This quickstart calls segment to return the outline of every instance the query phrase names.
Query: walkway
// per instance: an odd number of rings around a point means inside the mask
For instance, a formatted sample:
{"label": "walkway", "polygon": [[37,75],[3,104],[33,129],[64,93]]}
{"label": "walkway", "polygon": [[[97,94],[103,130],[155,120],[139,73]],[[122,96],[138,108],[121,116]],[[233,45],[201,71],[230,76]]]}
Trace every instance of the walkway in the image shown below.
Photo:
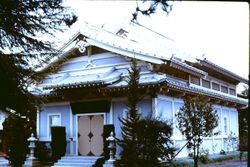
{"label": "walkway", "polygon": [[203,165],[201,166],[204,167],[247,167],[247,161],[245,160],[246,161],[234,160],[228,160],[230,161],[226,161],[214,163]]}

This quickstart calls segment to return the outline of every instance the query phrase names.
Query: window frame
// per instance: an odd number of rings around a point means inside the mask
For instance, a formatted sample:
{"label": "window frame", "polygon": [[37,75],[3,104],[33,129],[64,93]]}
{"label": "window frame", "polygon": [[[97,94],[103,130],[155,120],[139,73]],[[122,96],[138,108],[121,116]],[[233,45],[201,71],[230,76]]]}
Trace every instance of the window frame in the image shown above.
{"label": "window frame", "polygon": [[[211,89],[216,91],[220,91],[220,83],[215,82],[211,82]],[[212,85],[217,85],[218,86],[218,90],[213,88],[215,87]]]}
{"label": "window frame", "polygon": [[[62,116],[61,115],[63,114],[59,113],[48,113],[47,116],[47,138],[51,138],[51,127],[61,126],[62,124]],[[51,117],[53,117],[54,116],[59,116],[59,120],[58,123],[59,121],[58,125],[51,125],[52,121],[51,123]]]}
{"label": "window frame", "polygon": [[[221,85],[220,88],[221,92],[226,93],[228,94],[229,92],[229,87],[225,85]],[[223,91],[224,88],[226,91]]]}
{"label": "window frame", "polygon": [[[203,79],[202,80],[201,86],[205,88],[211,89],[211,81]],[[205,86],[205,82],[207,82],[209,86],[207,86],[209,87]]]}

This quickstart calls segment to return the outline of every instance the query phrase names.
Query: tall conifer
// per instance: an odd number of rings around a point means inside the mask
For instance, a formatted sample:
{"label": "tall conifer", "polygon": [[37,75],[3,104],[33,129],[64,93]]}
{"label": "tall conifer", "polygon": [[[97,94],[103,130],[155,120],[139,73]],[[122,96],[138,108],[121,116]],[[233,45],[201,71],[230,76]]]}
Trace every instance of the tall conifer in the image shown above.
{"label": "tall conifer", "polygon": [[122,138],[124,139],[119,140],[119,144],[122,148],[123,149],[122,154],[122,161],[126,166],[133,167],[139,166],[139,159],[138,155],[139,155],[138,149],[139,143],[137,136],[138,124],[140,120],[140,115],[138,114],[138,110],[137,105],[141,99],[142,97],[139,90],[139,79],[140,71],[138,67],[137,69],[137,62],[133,58],[131,68],[129,71],[128,89],[127,93],[128,103],[127,105],[128,109],[127,116],[124,118],[120,118],[120,121],[122,125]]}

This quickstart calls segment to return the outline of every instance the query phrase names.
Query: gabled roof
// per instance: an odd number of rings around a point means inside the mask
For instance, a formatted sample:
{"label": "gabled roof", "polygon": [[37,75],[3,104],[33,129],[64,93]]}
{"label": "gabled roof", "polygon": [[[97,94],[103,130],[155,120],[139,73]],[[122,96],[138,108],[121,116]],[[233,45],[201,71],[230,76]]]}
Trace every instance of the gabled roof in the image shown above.
{"label": "gabled roof", "polygon": [[223,68],[222,67],[215,64],[205,58],[206,59],[200,60],[202,59],[197,59],[197,62],[193,63],[192,62],[188,62],[188,64],[190,64],[195,67],[207,72],[214,75],[218,77],[222,77],[226,78],[230,80],[236,84],[240,82],[247,84],[248,84],[248,80],[228,70]]}
{"label": "gabled roof", "polygon": [[174,44],[169,44],[173,41],[168,41],[169,42],[164,48],[163,46],[159,47],[156,45],[152,46],[152,44],[147,45],[147,42],[125,38],[115,33],[110,32],[104,29],[87,24],[85,24],[80,31],[77,32],[60,50],[60,54],[48,63],[42,70],[49,68],[53,64],[66,57],[71,53],[79,49],[80,51],[90,45],[98,47],[108,51],[116,53],[127,57],[136,59],[155,64],[163,64],[167,61],[171,62],[172,67],[177,68],[184,71],[193,73],[194,75],[203,76],[207,73],[203,71],[189,65],[184,62],[177,61],[172,59],[173,55],[181,56],[183,54],[176,48],[174,48]]}
{"label": "gabled roof", "polygon": [[[61,52],[57,59],[53,60],[50,64],[59,61],[73,53],[81,55],[84,53],[86,54],[85,49],[89,46],[95,46],[107,50],[110,56],[124,57],[131,58],[135,58],[142,61],[147,68],[147,72],[143,73],[140,77],[140,83],[143,85],[162,84],[166,84],[167,86],[177,90],[181,90],[193,93],[200,94],[221,99],[227,99],[225,100],[245,105],[246,101],[231,95],[209,89],[198,87],[187,82],[177,80],[172,77],[165,74],[161,74],[151,70],[149,64],[166,64],[172,67],[190,74],[202,77],[207,75],[207,71],[199,67],[206,67],[221,73],[224,75],[237,81],[248,81],[206,60],[198,60],[198,63],[185,62],[172,55],[179,55],[180,53],[172,47],[173,46],[159,49],[155,46],[147,46],[144,41],[142,44],[140,41],[133,40],[105,30],[101,28],[96,27],[86,24],[82,29],[73,36],[73,38],[62,47]],[[123,71],[129,69],[129,61],[127,67],[120,69],[111,65],[107,66],[102,66],[98,68],[93,68],[91,67],[68,71],[64,71],[47,77],[38,87],[44,88],[43,89],[42,95],[50,95],[58,90],[65,89],[93,87],[102,88],[113,89],[127,86],[126,75]],[[87,56],[80,57],[84,60]],[[105,58],[108,54],[104,54]]]}

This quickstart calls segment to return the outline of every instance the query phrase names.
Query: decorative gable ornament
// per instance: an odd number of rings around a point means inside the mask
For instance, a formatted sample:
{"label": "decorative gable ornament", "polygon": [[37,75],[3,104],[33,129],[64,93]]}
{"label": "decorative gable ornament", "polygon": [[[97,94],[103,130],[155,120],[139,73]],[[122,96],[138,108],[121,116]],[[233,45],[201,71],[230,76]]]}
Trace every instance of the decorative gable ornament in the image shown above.
{"label": "decorative gable ornament", "polygon": [[78,50],[82,53],[84,53],[86,49],[86,48],[88,45],[88,43],[83,40],[79,40],[76,44],[76,48],[78,48]]}

